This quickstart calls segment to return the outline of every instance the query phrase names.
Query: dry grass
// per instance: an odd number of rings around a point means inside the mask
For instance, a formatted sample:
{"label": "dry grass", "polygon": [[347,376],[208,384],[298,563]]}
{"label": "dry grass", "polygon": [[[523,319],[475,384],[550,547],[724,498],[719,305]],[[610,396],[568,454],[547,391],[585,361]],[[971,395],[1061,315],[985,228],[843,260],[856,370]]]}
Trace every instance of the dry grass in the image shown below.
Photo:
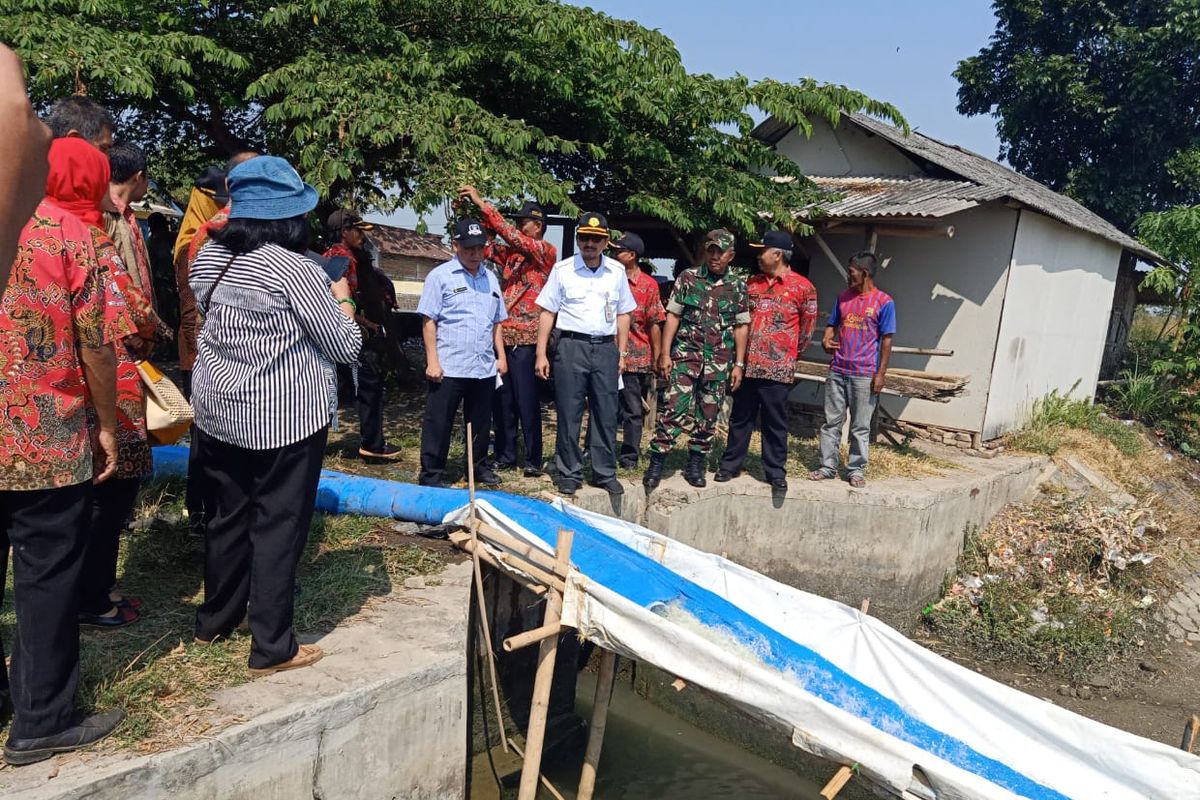
{"label": "dry grass", "polygon": [[[213,733],[238,719],[216,714],[211,703],[211,692],[248,681],[249,634],[236,633],[228,640],[205,646],[193,644],[194,614],[202,598],[202,541],[190,535],[182,518],[182,482],[154,482],[143,490],[135,516],[137,529],[122,538],[118,569],[120,590],[144,600],[144,617],[126,628],[99,631],[86,629],[81,638],[80,703],[87,708],[124,707],[129,718],[107,747],[155,753]],[[296,613],[296,628],[303,633],[321,633],[361,613],[376,598],[389,594],[395,583],[410,575],[435,573],[445,564],[442,557],[389,531],[385,521],[358,517],[318,517],[314,519],[307,550],[301,563]],[[10,604],[0,616],[0,634],[11,641],[15,621]]]}

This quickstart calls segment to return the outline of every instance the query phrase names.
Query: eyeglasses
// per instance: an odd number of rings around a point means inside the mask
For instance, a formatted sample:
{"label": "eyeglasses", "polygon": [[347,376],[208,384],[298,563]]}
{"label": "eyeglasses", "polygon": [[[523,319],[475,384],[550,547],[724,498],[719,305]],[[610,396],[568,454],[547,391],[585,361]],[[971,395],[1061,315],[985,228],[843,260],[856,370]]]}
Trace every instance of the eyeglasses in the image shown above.
{"label": "eyeglasses", "polygon": [[583,242],[601,242],[608,238],[604,236],[595,234],[579,234],[577,237],[578,241]]}

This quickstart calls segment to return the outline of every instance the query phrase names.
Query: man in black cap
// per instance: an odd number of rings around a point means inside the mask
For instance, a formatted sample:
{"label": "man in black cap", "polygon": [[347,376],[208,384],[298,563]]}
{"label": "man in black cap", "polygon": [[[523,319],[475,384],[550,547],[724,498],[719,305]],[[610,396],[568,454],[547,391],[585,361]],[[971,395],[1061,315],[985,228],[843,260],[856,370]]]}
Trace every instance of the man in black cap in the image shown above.
{"label": "man in black cap", "polygon": [[618,409],[618,377],[623,370],[631,312],[637,307],[621,264],[603,255],[609,243],[609,229],[605,216],[591,211],[580,216],[576,229],[577,254],[556,264],[536,301],[541,310],[536,353],[536,373],[545,380],[550,377],[551,366],[547,352],[551,331],[556,328],[561,335],[554,354],[555,391],[557,415],[556,463],[559,491],[572,496],[583,482],[582,456],[579,445],[580,430],[585,404],[590,412],[592,483],[615,495],[623,494],[623,487],[616,477],[616,433]]}
{"label": "man in black cap", "polygon": [[762,241],[750,245],[760,249],[758,260],[761,271],[747,280],[750,309],[750,324],[743,383],[734,394],[727,445],[714,480],[724,483],[737,476],[742,467],[753,431],[761,418],[761,453],[765,477],[776,494],[787,492],[786,465],[788,450],[788,396],[795,382],[796,365],[809,345],[818,315],[817,292],[808,279],[789,269],[794,245],[791,233],[781,230],[766,232]]}
{"label": "man in black cap", "polygon": [[455,258],[434,269],[426,278],[417,311],[424,317],[422,331],[425,348],[428,395],[422,432],[420,484],[431,486],[442,486],[454,418],[461,402],[465,423],[471,424],[475,479],[485,485],[499,485],[500,479],[486,464],[488,426],[497,376],[508,372],[499,324],[508,316],[496,276],[490,269],[481,268],[487,237],[479,220],[465,219],[457,222],[453,239]]}
{"label": "man in black cap", "polygon": [[510,223],[490,204],[483,200],[473,185],[463,185],[458,196],[469,199],[481,212],[483,225],[497,235],[485,248],[485,258],[497,265],[501,287],[508,315],[501,328],[509,371],[501,387],[497,390],[493,415],[495,438],[495,462],[497,470],[511,469],[517,466],[517,427],[519,419],[524,447],[524,475],[531,478],[540,475],[543,463],[542,424],[535,370],[536,344],[540,312],[536,299],[557,260],[557,250],[553,244],[545,240],[546,218],[544,210],[537,202],[527,201],[513,216],[515,224]]}
{"label": "man in black cap", "polygon": [[650,395],[654,386],[654,367],[660,355],[662,330],[665,314],[658,283],[639,263],[645,252],[644,242],[638,234],[630,232],[613,242],[612,246],[615,258],[625,269],[630,291],[637,305],[630,317],[630,326],[620,393],[620,417],[623,424],[623,437],[619,457],[620,467],[635,468],[639,460],[644,421]]}
{"label": "man in black cap", "polygon": [[[363,331],[363,345],[357,367],[356,404],[360,427],[359,456],[366,460],[394,460],[400,456],[400,449],[386,442],[383,430],[383,369],[388,343],[387,322],[393,306],[390,282],[373,268],[371,255],[366,249],[367,233],[374,228],[353,210],[338,209],[329,216],[326,227],[332,245],[322,254],[327,258],[340,256],[349,260],[346,276],[351,295],[357,305],[356,319]],[[339,365],[339,375],[344,385],[352,385],[352,371],[347,367]]]}

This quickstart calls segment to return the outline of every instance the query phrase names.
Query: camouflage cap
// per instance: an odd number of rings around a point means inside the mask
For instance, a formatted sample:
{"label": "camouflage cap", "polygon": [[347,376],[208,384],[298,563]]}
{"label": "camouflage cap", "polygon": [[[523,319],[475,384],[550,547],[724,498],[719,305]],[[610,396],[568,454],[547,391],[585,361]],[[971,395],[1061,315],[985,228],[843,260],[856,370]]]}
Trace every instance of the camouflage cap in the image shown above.
{"label": "camouflage cap", "polygon": [[736,240],[734,234],[723,228],[710,230],[706,236],[704,242],[705,249],[711,246],[715,245],[722,251],[727,251],[733,248]]}

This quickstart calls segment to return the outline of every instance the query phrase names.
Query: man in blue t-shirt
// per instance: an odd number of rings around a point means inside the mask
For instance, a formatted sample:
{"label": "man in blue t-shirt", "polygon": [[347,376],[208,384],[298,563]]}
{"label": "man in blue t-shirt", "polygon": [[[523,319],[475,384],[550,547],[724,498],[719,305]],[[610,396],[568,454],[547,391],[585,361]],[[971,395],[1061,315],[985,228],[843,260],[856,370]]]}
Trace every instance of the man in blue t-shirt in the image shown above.
{"label": "man in blue t-shirt", "polygon": [[833,356],[825,389],[825,421],[820,434],[821,467],[808,475],[813,481],[837,477],[841,431],[847,412],[851,418],[848,481],[853,488],[864,488],[868,455],[870,424],[878,398],[883,389],[896,326],[894,300],[874,285],[877,263],[875,253],[862,251],[851,257],[848,267],[848,289],[839,295],[826,326],[822,343],[825,350]]}

